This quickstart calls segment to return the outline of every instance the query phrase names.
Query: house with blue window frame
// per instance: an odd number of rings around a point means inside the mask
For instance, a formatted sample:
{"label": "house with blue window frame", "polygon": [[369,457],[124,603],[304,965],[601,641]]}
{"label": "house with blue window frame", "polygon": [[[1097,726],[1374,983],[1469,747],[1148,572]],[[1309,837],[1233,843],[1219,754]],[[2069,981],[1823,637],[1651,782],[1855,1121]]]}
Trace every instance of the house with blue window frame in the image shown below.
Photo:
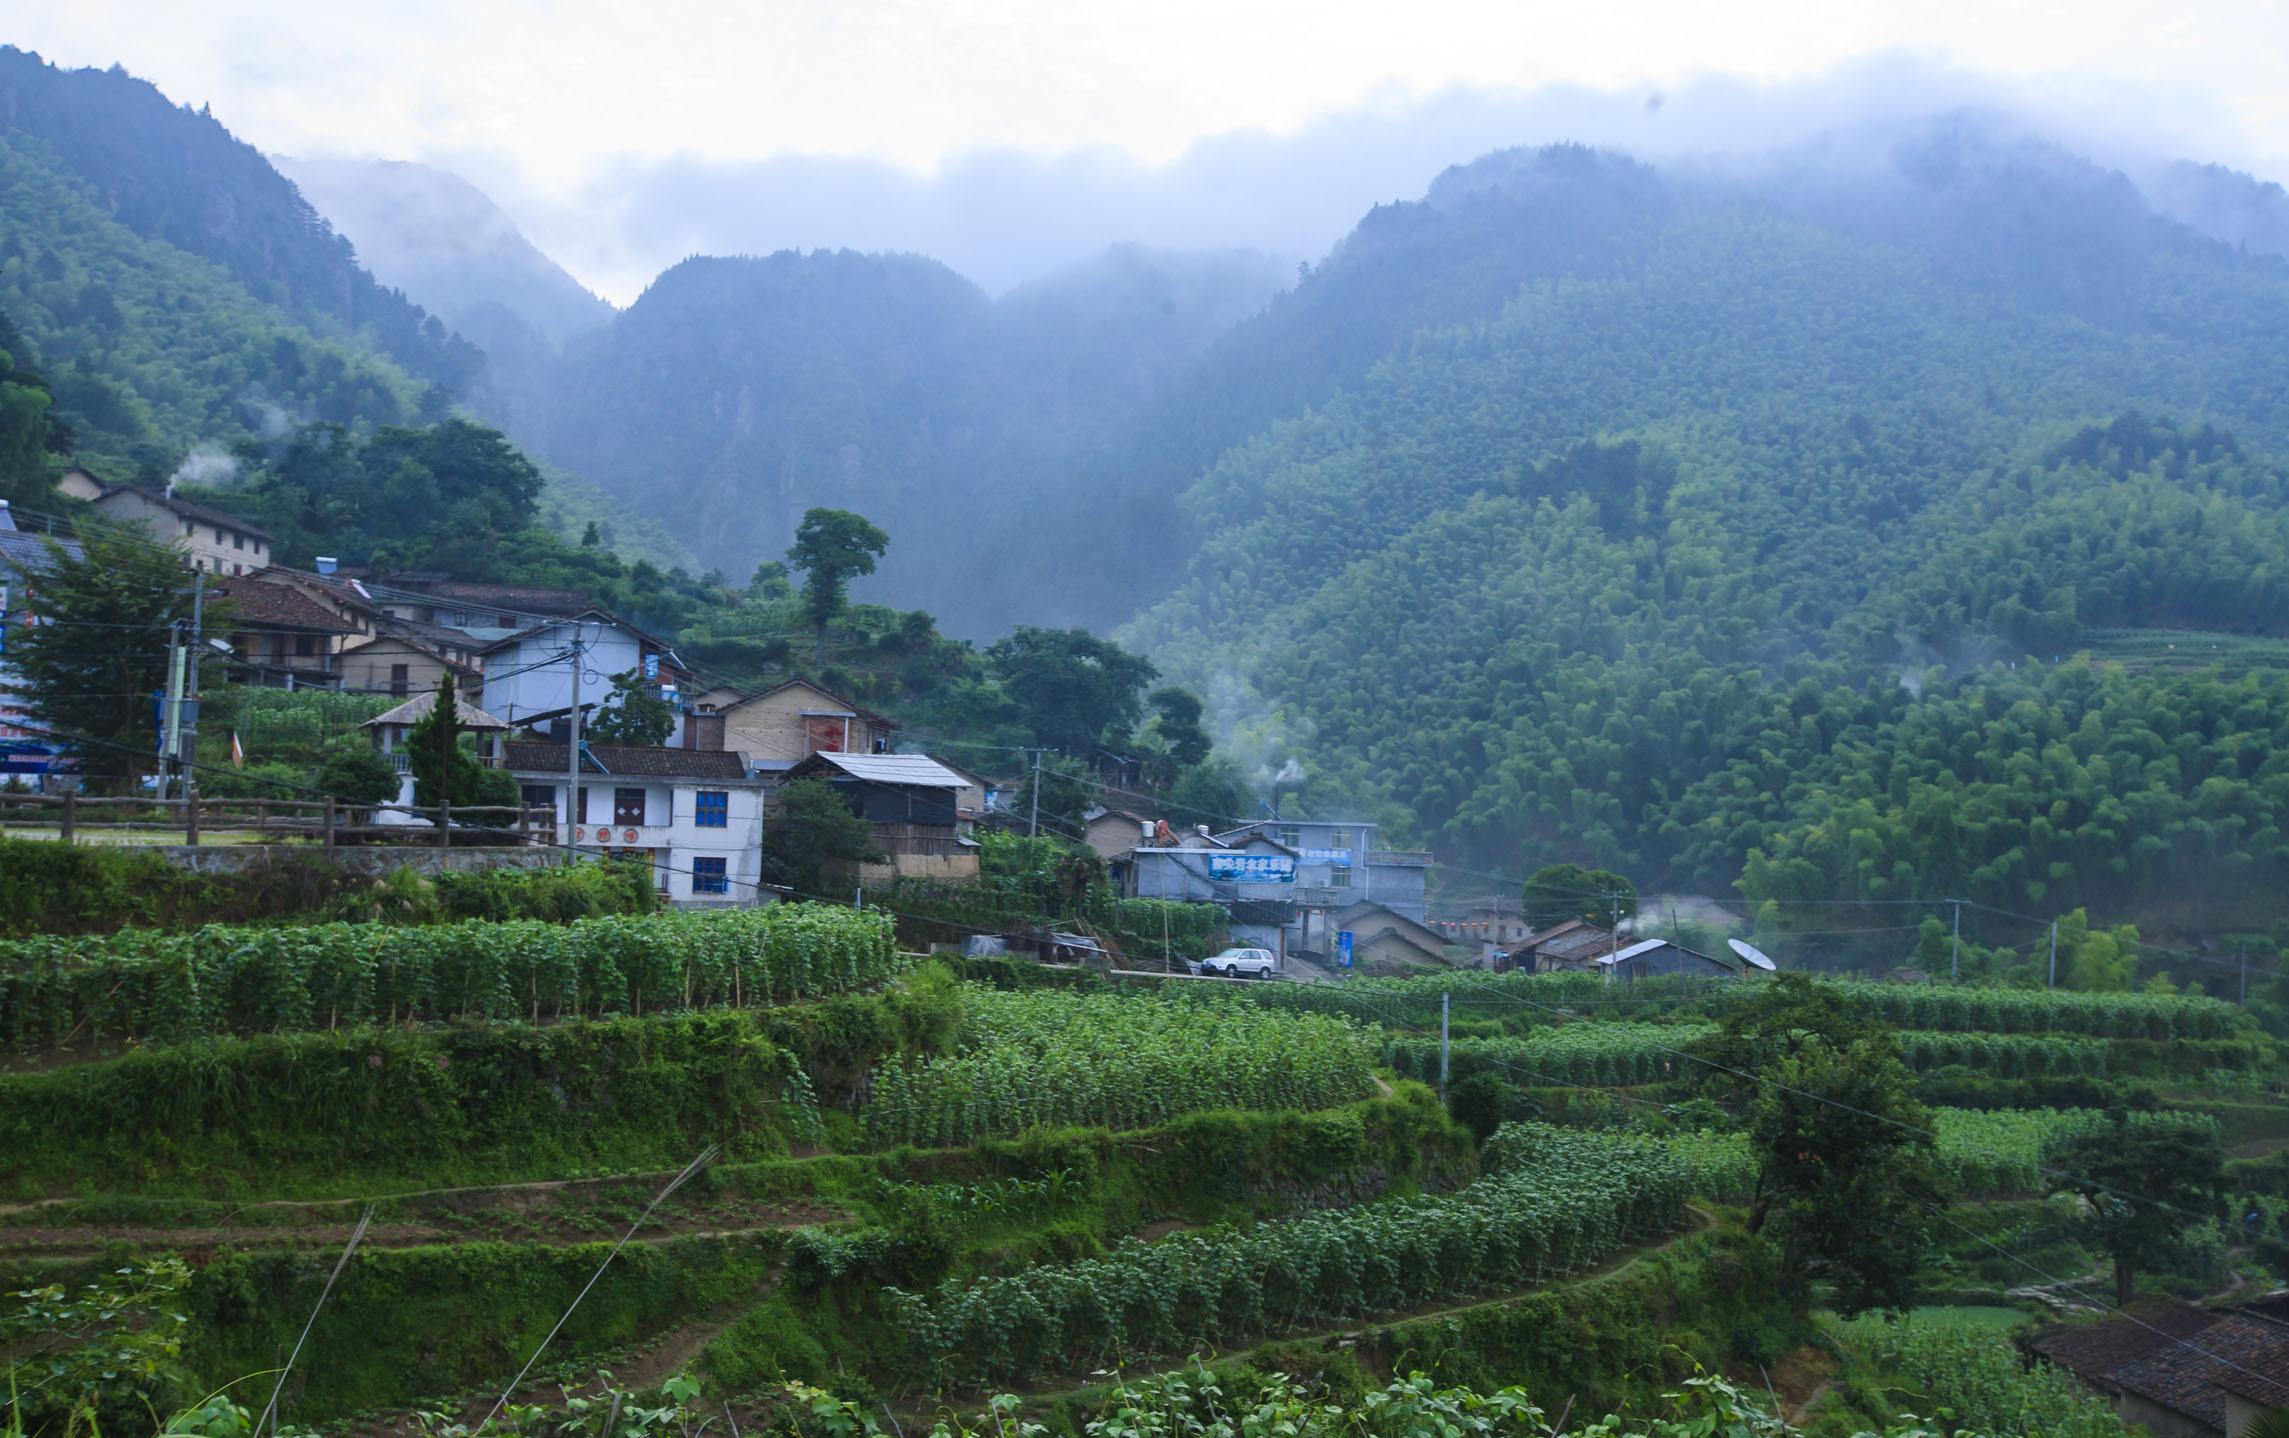
{"label": "house with blue window frame", "polygon": [[528,809],[550,811],[557,827],[551,841],[569,843],[582,852],[646,858],[653,866],[662,897],[679,908],[755,904],[760,899],[760,854],[766,782],[752,777],[740,755],[720,749],[583,744],[578,796],[567,812],[568,756],[563,742],[508,742],[499,762],[515,776]]}

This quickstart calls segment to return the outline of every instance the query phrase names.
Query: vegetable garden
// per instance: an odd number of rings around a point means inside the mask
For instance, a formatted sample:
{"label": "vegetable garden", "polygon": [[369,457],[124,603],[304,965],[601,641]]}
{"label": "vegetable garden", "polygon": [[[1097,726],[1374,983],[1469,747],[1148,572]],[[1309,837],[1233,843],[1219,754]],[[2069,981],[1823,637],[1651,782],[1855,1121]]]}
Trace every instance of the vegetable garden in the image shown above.
{"label": "vegetable garden", "polygon": [[418,927],[342,923],[290,929],[210,926],[186,933],[132,930],[104,937],[27,939],[0,944],[0,1041],[20,1050],[86,1039],[179,1040],[210,1034],[332,1029],[361,1024],[477,1019],[543,1021],[788,1002],[880,986],[903,972],[887,914],[795,903],[722,912],[591,918],[567,923],[478,921]]}

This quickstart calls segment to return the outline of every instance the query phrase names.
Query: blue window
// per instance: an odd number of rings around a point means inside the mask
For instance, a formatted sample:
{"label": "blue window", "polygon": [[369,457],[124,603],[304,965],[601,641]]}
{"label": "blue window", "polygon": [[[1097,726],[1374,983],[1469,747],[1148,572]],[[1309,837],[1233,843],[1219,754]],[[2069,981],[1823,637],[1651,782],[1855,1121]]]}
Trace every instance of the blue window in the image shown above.
{"label": "blue window", "polygon": [[721,829],[731,827],[731,794],[725,789],[702,789],[692,811],[691,821],[703,829]]}
{"label": "blue window", "polygon": [[693,859],[691,889],[694,894],[724,894],[728,892],[726,859],[719,857],[699,857]]}

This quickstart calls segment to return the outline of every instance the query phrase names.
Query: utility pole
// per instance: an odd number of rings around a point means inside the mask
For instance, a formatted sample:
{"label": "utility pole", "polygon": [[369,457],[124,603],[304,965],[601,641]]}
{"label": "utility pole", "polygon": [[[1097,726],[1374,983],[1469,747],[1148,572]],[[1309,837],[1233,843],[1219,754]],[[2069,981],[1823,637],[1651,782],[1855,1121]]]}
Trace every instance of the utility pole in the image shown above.
{"label": "utility pole", "polygon": [[194,574],[193,612],[188,652],[188,723],[179,723],[179,740],[184,758],[183,792],[186,803],[186,842],[193,847],[199,843],[196,767],[201,651],[203,647],[203,610],[205,571]]}
{"label": "utility pole", "polygon": [[564,865],[568,868],[577,862],[576,827],[585,817],[580,804],[580,752],[581,736],[580,688],[584,657],[579,620],[575,619],[572,626],[568,762],[564,828],[558,837],[563,845]]}
{"label": "utility pole", "polygon": [[1953,922],[1951,937],[1951,982],[1959,980],[1960,923],[1962,900],[1948,900],[1952,906]]}
{"label": "utility pole", "polygon": [[158,797],[162,804],[168,799],[170,780],[180,759],[180,731],[185,668],[180,620],[169,624],[168,662],[166,684],[160,719]]}
{"label": "utility pole", "polygon": [[1039,788],[1041,780],[1041,763],[1043,750],[1037,747],[1034,751],[1034,759],[1031,790],[1031,810],[1029,818],[1029,838],[1038,837]]}
{"label": "utility pole", "polygon": [[1450,995],[1442,991],[1441,1004],[1441,1013],[1439,1087],[1442,1095],[1447,1088],[1449,1076],[1449,1058],[1450,1048],[1449,1031]]}
{"label": "utility pole", "polygon": [[2055,988],[2056,976],[2057,948],[2058,933],[2055,919],[2050,926],[2049,978],[2046,986]]}

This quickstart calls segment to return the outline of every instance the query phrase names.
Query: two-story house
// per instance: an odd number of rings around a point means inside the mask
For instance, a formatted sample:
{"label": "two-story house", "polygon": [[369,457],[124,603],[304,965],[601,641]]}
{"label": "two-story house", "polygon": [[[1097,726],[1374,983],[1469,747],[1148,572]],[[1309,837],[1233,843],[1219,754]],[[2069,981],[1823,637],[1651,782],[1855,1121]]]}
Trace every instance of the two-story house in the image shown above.
{"label": "two-story house", "polygon": [[479,701],[486,710],[519,727],[545,726],[553,737],[566,733],[576,682],[583,714],[591,714],[610,697],[611,681],[615,676],[637,673],[680,713],[668,743],[681,744],[681,694],[691,676],[669,645],[593,605],[574,615],[541,620],[482,647],[483,685]]}
{"label": "two-story house", "polygon": [[93,502],[94,511],[105,518],[143,528],[157,541],[182,549],[191,568],[229,577],[250,574],[270,565],[271,535],[251,522],[188,499],[172,491],[127,485],[106,487]]}
{"label": "two-story house", "polygon": [[1330,922],[1333,913],[1364,901],[1379,904],[1419,926],[1427,919],[1427,875],[1433,858],[1428,852],[1391,850],[1376,847],[1374,823],[1345,820],[1274,819],[1251,823],[1217,836],[1228,843],[1248,834],[1265,834],[1296,853],[1298,869],[1294,898],[1301,912],[1300,946],[1321,953],[1332,949],[1337,926]]}
{"label": "two-story house", "polygon": [[889,752],[898,725],[806,680],[793,679],[744,695],[722,686],[699,694],[694,702],[695,713],[719,715],[723,730],[723,747],[740,754],[751,770],[766,776],[777,776],[819,752],[873,754]]}
{"label": "two-story house", "polygon": [[342,683],[337,656],[359,630],[337,610],[297,586],[274,578],[251,574],[225,578],[213,588],[216,598],[229,600],[231,668],[240,681],[264,687],[338,689]]}
{"label": "two-story house", "polygon": [[1164,837],[1156,825],[1156,843],[1134,846],[1114,871],[1126,896],[1219,904],[1228,912],[1231,943],[1267,948],[1283,956],[1301,946],[1300,910],[1296,902],[1299,855],[1262,832],[1244,832],[1227,841],[1201,830],[1168,832]]}
{"label": "two-story house", "polygon": [[979,850],[959,809],[965,778],[925,755],[850,753],[822,750],[793,765],[780,777],[779,786],[805,780],[820,780],[842,794],[854,813],[870,822],[875,843],[887,856],[887,863],[860,866],[860,882],[886,882],[894,876],[973,879],[979,875]]}
{"label": "two-story house", "polygon": [[673,904],[698,907],[756,903],[760,894],[765,785],[750,777],[738,755],[717,749],[582,744],[578,795],[568,802],[569,756],[565,743],[511,742],[503,746],[502,764],[515,776],[527,808],[547,808],[555,814],[557,841],[591,853],[641,857],[652,863],[660,892]]}

